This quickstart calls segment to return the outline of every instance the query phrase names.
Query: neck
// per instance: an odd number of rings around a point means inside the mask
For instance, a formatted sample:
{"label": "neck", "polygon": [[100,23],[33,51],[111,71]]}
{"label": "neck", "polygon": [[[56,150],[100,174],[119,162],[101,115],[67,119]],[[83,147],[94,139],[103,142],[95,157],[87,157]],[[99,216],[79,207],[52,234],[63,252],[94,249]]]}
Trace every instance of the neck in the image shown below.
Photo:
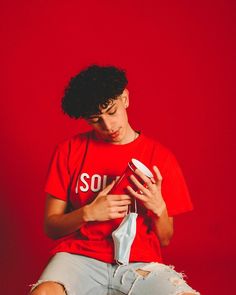
{"label": "neck", "polygon": [[139,135],[129,124],[129,126],[127,130],[126,135],[123,140],[123,141],[119,143],[121,144],[126,144],[134,141]]}
{"label": "neck", "polygon": [[130,125],[128,125],[126,130],[124,131],[120,134],[120,138],[117,138],[117,139],[113,141],[107,140],[101,136],[98,132],[95,131],[95,137],[99,140],[106,141],[111,143],[117,145],[127,144],[132,142],[137,139],[137,137],[140,135],[133,129],[132,129]]}

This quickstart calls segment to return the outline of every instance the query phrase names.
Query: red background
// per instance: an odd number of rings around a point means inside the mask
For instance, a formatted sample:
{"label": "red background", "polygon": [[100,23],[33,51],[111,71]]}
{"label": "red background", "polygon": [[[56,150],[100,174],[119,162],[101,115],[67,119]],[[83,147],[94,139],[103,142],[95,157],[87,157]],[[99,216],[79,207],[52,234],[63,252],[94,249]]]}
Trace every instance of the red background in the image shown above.
{"label": "red background", "polygon": [[44,201],[43,187],[49,161],[56,143],[86,128],[86,124],[66,118],[60,111],[60,99],[68,79],[82,68],[92,63],[113,64],[126,69],[128,74],[131,105],[129,109],[130,117],[134,127],[159,140],[174,152],[182,167],[195,205],[195,211],[176,217],[175,226],[176,233],[171,245],[164,252],[167,263],[175,264],[178,271],[185,270],[193,287],[205,294],[226,294],[235,289],[233,270],[235,263],[235,230],[232,217],[235,204],[234,173],[235,155],[234,120],[235,112],[235,87],[233,83],[235,70],[235,1],[153,1],[111,0],[89,1],[67,0],[47,1],[13,0],[0,3],[2,41],[1,51],[1,151],[1,264],[3,268],[1,288],[1,294],[27,294],[27,285],[36,281],[46,261],[51,243],[44,235],[42,228]]}

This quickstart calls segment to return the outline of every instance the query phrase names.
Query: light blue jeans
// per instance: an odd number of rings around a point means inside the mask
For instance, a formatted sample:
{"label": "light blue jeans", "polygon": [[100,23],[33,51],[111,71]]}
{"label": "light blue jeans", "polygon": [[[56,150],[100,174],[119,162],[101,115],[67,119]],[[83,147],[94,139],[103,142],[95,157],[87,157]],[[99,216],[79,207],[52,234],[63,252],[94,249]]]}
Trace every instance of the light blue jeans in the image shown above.
{"label": "light blue jeans", "polygon": [[37,283],[33,285],[31,291],[35,289],[40,284],[47,281],[57,282],[64,286],[65,293],[68,295],[118,295],[126,294],[131,295],[142,295],[146,294],[151,295],[179,295],[185,292],[187,292],[198,295],[201,295],[190,287],[183,278],[182,274],[175,271],[172,267],[159,263],[131,263],[126,266],[121,266],[105,263],[88,257],[62,252],[56,254],[49,262]]}

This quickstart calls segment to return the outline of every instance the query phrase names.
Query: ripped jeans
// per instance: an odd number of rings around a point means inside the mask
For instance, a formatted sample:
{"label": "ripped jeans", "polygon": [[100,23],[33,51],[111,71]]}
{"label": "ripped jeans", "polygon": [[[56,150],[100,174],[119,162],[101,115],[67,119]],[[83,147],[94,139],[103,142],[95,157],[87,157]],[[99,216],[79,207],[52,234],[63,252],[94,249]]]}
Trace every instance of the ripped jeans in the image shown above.
{"label": "ripped jeans", "polygon": [[120,295],[124,294],[131,295],[142,295],[146,294],[153,295],[180,295],[186,292],[192,294],[201,295],[186,284],[182,274],[177,272],[172,267],[159,263],[131,263],[126,266],[121,266],[105,263],[88,257],[62,252],[55,255],[50,261],[36,284],[32,285],[31,292],[40,284],[44,282],[51,281],[59,283],[64,287],[64,291],[66,295]]}

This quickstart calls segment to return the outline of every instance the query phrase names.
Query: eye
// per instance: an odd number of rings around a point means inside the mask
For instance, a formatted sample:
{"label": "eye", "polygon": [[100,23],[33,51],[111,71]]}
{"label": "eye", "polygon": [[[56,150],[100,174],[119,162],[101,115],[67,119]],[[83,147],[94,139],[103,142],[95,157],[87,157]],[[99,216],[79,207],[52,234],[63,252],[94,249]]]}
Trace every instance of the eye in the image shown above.
{"label": "eye", "polygon": [[116,113],[117,109],[113,109],[115,110],[111,110],[109,113],[109,115],[112,115]]}
{"label": "eye", "polygon": [[92,117],[94,118],[90,118],[89,117],[88,122],[92,124],[98,123],[100,118],[98,117]]}

